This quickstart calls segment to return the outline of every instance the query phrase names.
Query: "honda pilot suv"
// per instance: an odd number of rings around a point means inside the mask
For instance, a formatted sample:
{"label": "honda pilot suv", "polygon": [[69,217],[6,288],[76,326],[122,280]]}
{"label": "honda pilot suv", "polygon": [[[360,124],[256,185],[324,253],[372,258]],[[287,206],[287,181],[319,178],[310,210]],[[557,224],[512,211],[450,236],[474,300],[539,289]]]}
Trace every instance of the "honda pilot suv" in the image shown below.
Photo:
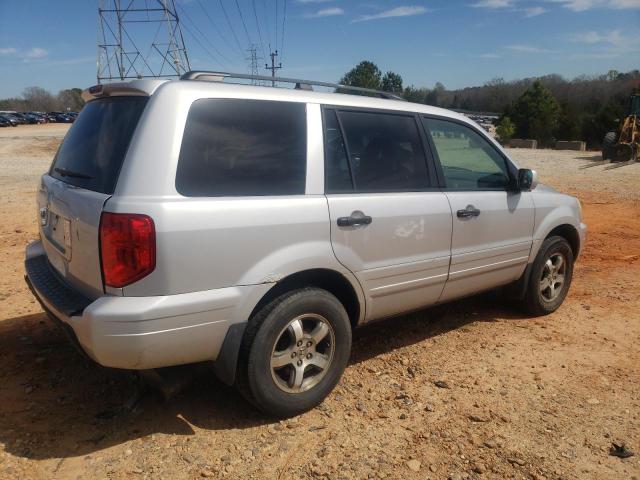
{"label": "honda pilot suv", "polygon": [[106,367],[141,370],[207,361],[221,380],[234,385],[256,406],[274,416],[291,416],[316,406],[334,388],[348,363],[353,329],[363,324],[506,285],[528,313],[541,316],[557,310],[568,293],[575,260],[586,240],[579,200],[538,184],[535,171],[519,168],[483,129],[459,113],[394,99],[355,95],[314,91],[304,82],[291,89],[228,83],[227,74],[191,72],[179,80],[144,80],[95,86],[83,92],[87,103],[64,139],[48,172],[42,176],[37,193],[40,239],[26,247],[26,280],[45,310],[93,360]]}

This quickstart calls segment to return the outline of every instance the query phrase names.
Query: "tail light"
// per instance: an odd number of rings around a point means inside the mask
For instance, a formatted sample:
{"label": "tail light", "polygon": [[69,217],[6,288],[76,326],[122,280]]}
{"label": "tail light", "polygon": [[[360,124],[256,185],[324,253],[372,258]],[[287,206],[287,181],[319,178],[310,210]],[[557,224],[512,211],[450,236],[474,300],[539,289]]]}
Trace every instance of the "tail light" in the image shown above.
{"label": "tail light", "polygon": [[105,285],[118,288],[128,285],[146,276],[154,270],[156,262],[156,249],[155,228],[153,220],[147,215],[102,212],[99,234],[100,240],[101,266]]}

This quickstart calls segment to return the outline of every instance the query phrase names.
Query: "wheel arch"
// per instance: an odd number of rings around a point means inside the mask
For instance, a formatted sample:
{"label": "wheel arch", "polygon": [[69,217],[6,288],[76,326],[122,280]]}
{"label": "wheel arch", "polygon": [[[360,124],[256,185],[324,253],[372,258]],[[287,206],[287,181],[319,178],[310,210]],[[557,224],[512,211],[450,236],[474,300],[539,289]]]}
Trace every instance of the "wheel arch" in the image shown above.
{"label": "wheel arch", "polygon": [[581,247],[580,242],[580,236],[577,230],[574,226],[570,224],[565,223],[555,227],[545,236],[543,241],[553,236],[559,236],[565,239],[569,244],[572,250],[574,258],[576,258],[580,252]]}
{"label": "wheel arch", "polygon": [[344,274],[334,270],[322,268],[306,269],[289,275],[279,281],[270,289],[266,293],[255,306],[249,318],[253,317],[263,306],[284,293],[300,288],[312,286],[324,289],[333,294],[345,306],[352,328],[357,327],[362,321],[364,317],[364,297],[359,290],[359,286],[355,286]]}
{"label": "wheel arch", "polygon": [[534,241],[534,245],[531,252],[529,261],[525,270],[519,279],[515,283],[508,287],[510,295],[515,298],[520,299],[524,298],[525,293],[529,283],[531,268],[536,257],[543,242],[549,238],[555,236],[563,237],[570,245],[574,258],[577,258],[581,248],[581,241],[579,233],[576,227],[569,223],[561,223],[551,228],[539,241]]}
{"label": "wheel arch", "polygon": [[311,286],[324,289],[333,294],[343,304],[348,315],[352,329],[364,322],[365,310],[365,301],[363,293],[355,278],[350,279],[344,274],[335,270],[322,268],[311,268],[291,274],[281,279],[263,294],[245,321],[231,325],[224,340],[217,359],[212,364],[214,372],[221,381],[232,386],[236,380],[240,350],[248,320],[254,316],[261,308],[277,297],[289,291]]}

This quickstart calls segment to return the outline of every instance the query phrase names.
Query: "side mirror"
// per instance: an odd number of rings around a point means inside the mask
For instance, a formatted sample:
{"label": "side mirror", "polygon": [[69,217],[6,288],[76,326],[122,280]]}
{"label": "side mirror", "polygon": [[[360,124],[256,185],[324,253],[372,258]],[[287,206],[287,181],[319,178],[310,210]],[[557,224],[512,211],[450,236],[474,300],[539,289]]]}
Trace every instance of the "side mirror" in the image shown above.
{"label": "side mirror", "polygon": [[521,191],[529,191],[535,189],[538,183],[538,176],[536,170],[526,169],[518,169],[518,189]]}

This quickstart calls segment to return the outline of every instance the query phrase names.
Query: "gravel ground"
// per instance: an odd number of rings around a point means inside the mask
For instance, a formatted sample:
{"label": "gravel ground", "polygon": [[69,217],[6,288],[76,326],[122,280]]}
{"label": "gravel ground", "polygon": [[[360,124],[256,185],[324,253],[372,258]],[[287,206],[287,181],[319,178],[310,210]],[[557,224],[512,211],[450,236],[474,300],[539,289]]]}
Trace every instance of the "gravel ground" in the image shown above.
{"label": "gravel ground", "polygon": [[355,332],[352,359],[339,386],[319,408],[282,423],[259,415],[235,391],[204,375],[169,401],[150,391],[132,408],[137,382],[131,373],[101,368],[82,359],[48,320],[24,286],[22,260],[25,243],[36,237],[34,194],[39,174],[47,168],[65,126],[47,125],[0,130],[0,415],[0,478],[123,478],[321,478],[340,479],[393,478],[426,479],[640,479],[640,456],[623,460],[609,455],[612,441],[640,452],[640,217],[640,164],[604,172],[602,166],[579,169],[599,159],[596,153],[514,150],[508,151],[521,165],[538,169],[542,181],[579,196],[590,231],[589,242],[576,267],[573,287],[562,309],[545,318],[528,318],[490,293],[372,325]]}

